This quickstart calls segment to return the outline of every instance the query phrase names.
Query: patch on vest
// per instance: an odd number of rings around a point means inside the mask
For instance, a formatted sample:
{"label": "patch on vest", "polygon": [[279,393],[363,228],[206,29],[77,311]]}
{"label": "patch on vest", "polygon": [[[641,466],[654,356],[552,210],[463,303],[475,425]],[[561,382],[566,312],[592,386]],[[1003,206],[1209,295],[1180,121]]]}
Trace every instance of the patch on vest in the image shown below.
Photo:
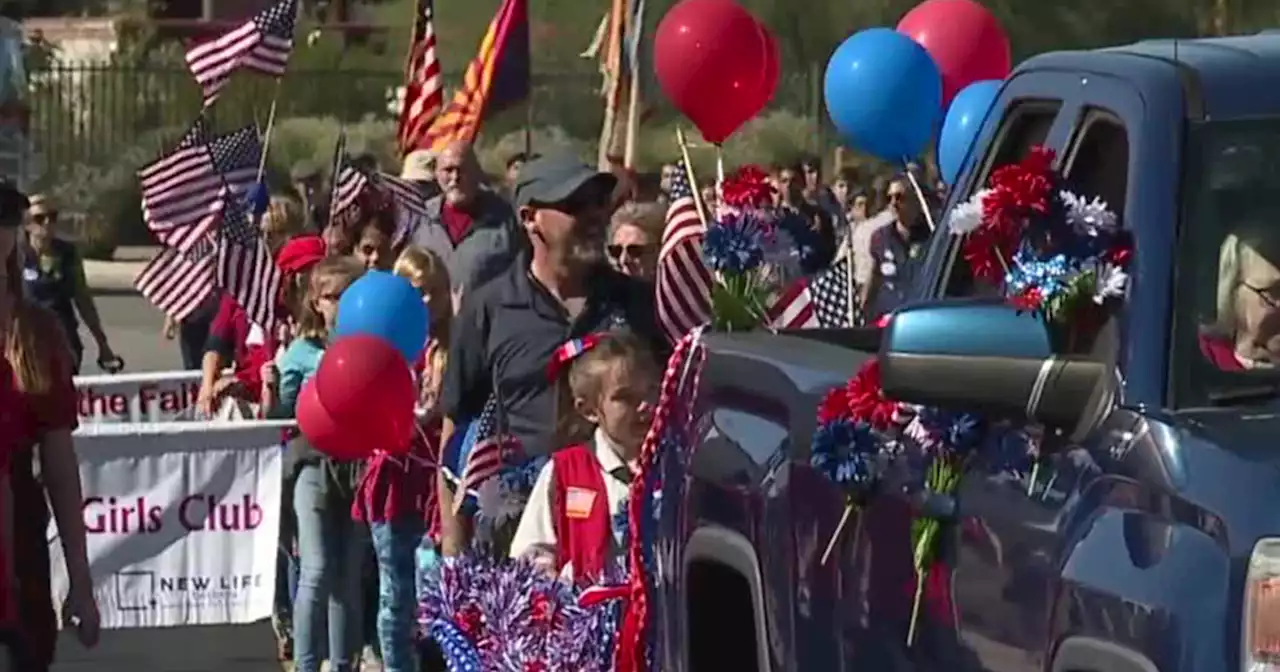
{"label": "patch on vest", "polygon": [[566,515],[569,519],[579,520],[588,518],[593,508],[597,493],[589,489],[571,486],[567,488],[565,505]]}

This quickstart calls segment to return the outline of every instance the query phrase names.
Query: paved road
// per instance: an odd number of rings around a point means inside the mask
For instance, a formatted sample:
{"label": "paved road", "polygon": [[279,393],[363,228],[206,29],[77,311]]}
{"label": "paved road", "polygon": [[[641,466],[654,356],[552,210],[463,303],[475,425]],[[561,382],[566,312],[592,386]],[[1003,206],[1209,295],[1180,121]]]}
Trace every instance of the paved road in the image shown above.
{"label": "paved road", "polygon": [[[154,371],[175,370],[181,368],[181,358],[176,341],[165,341],[161,335],[163,316],[147,302],[136,294],[109,293],[96,295],[95,300],[112,346],[125,361],[127,371]],[[91,336],[81,327],[81,338],[87,346],[83,374],[99,373],[96,363],[96,350]]]}
{"label": "paved road", "polygon": [[[215,626],[107,631],[96,651],[86,651],[71,637],[65,635],[59,646],[59,660],[53,672],[133,672],[140,670],[163,672],[279,672],[281,668],[275,661],[275,644],[268,624],[245,626]],[[127,371],[161,371],[180,369],[181,361],[177,343],[161,338],[162,315],[142,298],[134,294],[106,293],[97,295],[96,301],[112,346],[126,361]],[[88,346],[83,374],[100,373],[96,365],[96,351],[90,336],[82,328],[82,337]]]}

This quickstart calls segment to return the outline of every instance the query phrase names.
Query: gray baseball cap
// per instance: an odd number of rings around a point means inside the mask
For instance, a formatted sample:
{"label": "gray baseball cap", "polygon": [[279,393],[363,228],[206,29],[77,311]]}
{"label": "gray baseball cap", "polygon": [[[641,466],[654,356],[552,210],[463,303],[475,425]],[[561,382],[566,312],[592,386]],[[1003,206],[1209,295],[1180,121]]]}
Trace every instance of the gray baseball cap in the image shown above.
{"label": "gray baseball cap", "polygon": [[617,178],[610,173],[598,171],[589,167],[576,157],[569,154],[558,153],[544,156],[526,163],[519,171],[514,189],[514,201],[517,208],[526,206],[532,203],[553,204],[564,201],[589,182],[598,182],[602,197],[607,197],[615,187]]}

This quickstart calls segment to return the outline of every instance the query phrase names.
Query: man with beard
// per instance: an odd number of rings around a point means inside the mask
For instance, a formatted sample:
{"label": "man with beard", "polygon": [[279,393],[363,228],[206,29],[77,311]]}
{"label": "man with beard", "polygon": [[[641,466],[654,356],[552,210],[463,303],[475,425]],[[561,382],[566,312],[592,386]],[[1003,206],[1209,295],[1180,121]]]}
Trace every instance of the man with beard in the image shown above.
{"label": "man with beard", "polygon": [[[455,428],[476,418],[492,396],[500,404],[500,424],[520,441],[527,457],[547,455],[559,445],[555,433],[557,413],[573,409],[557,409],[557,393],[546,372],[554,352],[567,341],[592,333],[618,329],[629,330],[653,344],[661,356],[667,346],[655,322],[651,288],[612,269],[606,260],[604,239],[609,219],[608,201],[617,181],[613,174],[597,172],[569,155],[553,155],[532,160],[521,169],[513,188],[519,220],[531,243],[529,252],[520,254],[515,264],[488,284],[466,293],[455,321],[442,396],[442,408],[445,419],[443,442],[447,446]],[[470,529],[466,515],[454,515],[453,494],[444,478],[440,489],[444,554],[453,555],[465,548]]]}
{"label": "man with beard", "polygon": [[499,195],[481,188],[483,174],[471,145],[460,141],[447,145],[435,159],[435,177],[440,193],[426,203],[427,214],[410,236],[411,243],[432,251],[445,262],[455,294],[477,287],[508,269],[519,251],[527,247],[527,239],[518,226],[511,206]]}

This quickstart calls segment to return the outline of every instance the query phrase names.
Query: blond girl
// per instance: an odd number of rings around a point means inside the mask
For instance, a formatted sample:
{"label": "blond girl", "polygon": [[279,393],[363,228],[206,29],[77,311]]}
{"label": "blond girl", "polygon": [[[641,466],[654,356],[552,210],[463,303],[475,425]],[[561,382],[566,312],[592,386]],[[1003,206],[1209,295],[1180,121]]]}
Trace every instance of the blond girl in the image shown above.
{"label": "blond girl", "polygon": [[418,670],[413,649],[417,587],[415,579],[419,552],[425,555],[426,564],[433,564],[439,512],[435,497],[436,479],[428,466],[438,462],[441,422],[436,404],[445,366],[452,309],[449,277],[442,259],[424,248],[409,246],[394,263],[394,273],[409,280],[420,291],[432,317],[423,361],[419,362],[421,432],[408,455],[396,457],[377,453],[370,461],[351,513],[355,519],[369,524],[379,572],[380,587],[377,616],[377,630],[386,672]]}

